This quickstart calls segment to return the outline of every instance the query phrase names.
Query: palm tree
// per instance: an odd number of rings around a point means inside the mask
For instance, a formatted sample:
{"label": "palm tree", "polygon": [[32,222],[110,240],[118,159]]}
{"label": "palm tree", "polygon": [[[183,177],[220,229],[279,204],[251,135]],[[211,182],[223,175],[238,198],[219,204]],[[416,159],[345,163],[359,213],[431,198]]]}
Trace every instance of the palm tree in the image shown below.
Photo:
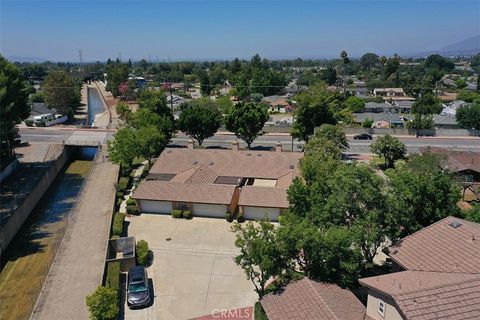
{"label": "palm tree", "polygon": [[343,85],[344,89],[344,93],[346,93],[346,86],[347,80],[346,82],[347,70],[347,64],[348,64],[350,60],[349,60],[347,52],[344,50],[342,50],[340,54],[340,56],[343,61],[344,67],[344,81]]}

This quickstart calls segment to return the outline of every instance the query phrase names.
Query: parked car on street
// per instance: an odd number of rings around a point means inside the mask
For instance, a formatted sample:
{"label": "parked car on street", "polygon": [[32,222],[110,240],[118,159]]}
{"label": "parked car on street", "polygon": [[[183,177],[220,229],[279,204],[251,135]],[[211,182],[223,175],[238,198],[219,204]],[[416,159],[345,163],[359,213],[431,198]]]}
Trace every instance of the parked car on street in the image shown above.
{"label": "parked car on street", "polygon": [[151,297],[150,296],[150,291],[147,272],[145,267],[139,266],[135,266],[130,269],[128,273],[127,288],[127,303],[130,308],[135,307],[146,306],[150,304]]}
{"label": "parked car on street", "polygon": [[354,138],[354,140],[372,140],[373,138],[371,134],[365,133],[363,133],[361,134],[356,135],[352,138]]}

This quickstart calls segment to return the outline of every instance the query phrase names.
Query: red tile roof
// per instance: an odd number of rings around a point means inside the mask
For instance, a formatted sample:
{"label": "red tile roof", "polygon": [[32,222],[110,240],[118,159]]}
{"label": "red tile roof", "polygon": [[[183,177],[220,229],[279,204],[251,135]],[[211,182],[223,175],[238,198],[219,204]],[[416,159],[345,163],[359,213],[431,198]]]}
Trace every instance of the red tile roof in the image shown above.
{"label": "red tile roof", "polygon": [[282,188],[270,187],[260,187],[246,186],[241,189],[239,205],[260,207],[283,208],[288,208],[289,204],[287,198],[287,190]]}
{"label": "red tile roof", "polygon": [[449,273],[437,272],[409,271],[404,271],[376,277],[365,278],[358,281],[363,285],[383,293],[393,298],[399,311],[405,319],[414,320],[457,319],[480,319],[480,274]]}
{"label": "red tile roof", "polygon": [[[409,270],[447,272],[466,273],[480,273],[480,224],[478,224],[453,217],[447,217],[403,239],[395,245],[389,248],[389,256],[402,267]],[[460,224],[456,229],[448,224],[456,222]]]}
{"label": "red tile roof", "polygon": [[134,192],[133,199],[167,201],[189,202],[213,204],[230,204],[235,190],[235,186],[231,185],[200,184],[188,183],[180,183],[161,181],[155,181],[143,181]]}
{"label": "red tile roof", "polygon": [[321,282],[319,282],[306,278],[289,284],[284,289],[276,293],[271,293],[263,297],[260,301],[267,315],[269,320],[309,320],[313,319],[326,320],[364,320],[365,316],[365,308],[357,298],[347,289],[342,289],[338,285]]}

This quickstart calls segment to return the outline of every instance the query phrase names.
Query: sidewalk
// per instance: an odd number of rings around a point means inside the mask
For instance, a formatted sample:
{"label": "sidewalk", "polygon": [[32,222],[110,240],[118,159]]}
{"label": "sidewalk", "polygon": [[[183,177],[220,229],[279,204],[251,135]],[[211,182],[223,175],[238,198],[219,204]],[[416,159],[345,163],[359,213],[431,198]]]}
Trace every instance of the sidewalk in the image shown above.
{"label": "sidewalk", "polygon": [[129,192],[125,195],[124,199],[121,204],[119,210],[119,212],[124,213],[126,213],[126,204],[127,200],[131,197],[136,186],[136,182],[138,182],[146,164],[149,162],[145,161],[136,169],[135,168],[135,172],[132,178],[132,188],[126,192]]}
{"label": "sidewalk", "polygon": [[114,183],[117,179],[119,167],[109,162],[104,162],[94,166],[90,174],[79,201],[77,209],[73,213],[72,220],[38,299],[31,319],[62,319],[66,320],[75,319],[88,319],[88,312],[85,302],[85,297],[90,294],[101,284],[104,268],[106,249],[115,197]]}

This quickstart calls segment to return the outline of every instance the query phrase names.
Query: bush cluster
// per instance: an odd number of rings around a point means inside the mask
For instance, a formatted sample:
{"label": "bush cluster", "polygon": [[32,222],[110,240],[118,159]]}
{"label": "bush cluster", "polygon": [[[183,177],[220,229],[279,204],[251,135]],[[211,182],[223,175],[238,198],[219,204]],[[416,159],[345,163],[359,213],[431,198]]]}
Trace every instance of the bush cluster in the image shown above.
{"label": "bush cluster", "polygon": [[26,119],[25,122],[26,126],[31,127],[33,127],[34,123],[34,120],[30,119]]}
{"label": "bush cluster", "polygon": [[239,212],[237,216],[237,222],[241,223],[245,222],[245,219],[244,214]]}
{"label": "bush cluster", "polygon": [[117,319],[119,311],[119,294],[117,290],[110,288],[99,286],[94,292],[86,297],[86,304],[89,310],[90,315],[90,319],[95,320]]}
{"label": "bush cluster", "polygon": [[117,236],[122,236],[123,232],[123,226],[125,218],[125,214],[123,213],[118,212],[114,214],[112,229],[112,235]]}
{"label": "bush cluster", "polygon": [[184,210],[182,216],[183,214],[183,218],[188,219],[192,219],[193,215],[192,216],[192,211],[188,210]]}
{"label": "bush cluster", "polygon": [[144,266],[147,264],[148,260],[148,252],[149,250],[147,241],[143,240],[141,240],[137,242],[136,247],[136,254],[137,264],[140,265]]}
{"label": "bush cluster", "polygon": [[226,219],[228,222],[232,222],[233,220],[233,216],[231,212],[227,212],[226,215]]}
{"label": "bush cluster", "polygon": [[183,217],[183,213],[182,210],[172,210],[171,213],[172,217],[175,218],[181,218]]}
{"label": "bush cluster", "polygon": [[118,182],[118,191],[122,192],[123,193],[125,192],[128,186],[129,182],[129,177],[121,177]]}
{"label": "bush cluster", "polygon": [[139,211],[136,205],[137,204],[132,204],[134,205],[127,205],[126,208],[127,214],[134,215],[138,215],[139,213]]}
{"label": "bush cluster", "polygon": [[136,205],[136,201],[134,199],[130,198],[126,200],[126,205],[128,206],[132,205]]}

